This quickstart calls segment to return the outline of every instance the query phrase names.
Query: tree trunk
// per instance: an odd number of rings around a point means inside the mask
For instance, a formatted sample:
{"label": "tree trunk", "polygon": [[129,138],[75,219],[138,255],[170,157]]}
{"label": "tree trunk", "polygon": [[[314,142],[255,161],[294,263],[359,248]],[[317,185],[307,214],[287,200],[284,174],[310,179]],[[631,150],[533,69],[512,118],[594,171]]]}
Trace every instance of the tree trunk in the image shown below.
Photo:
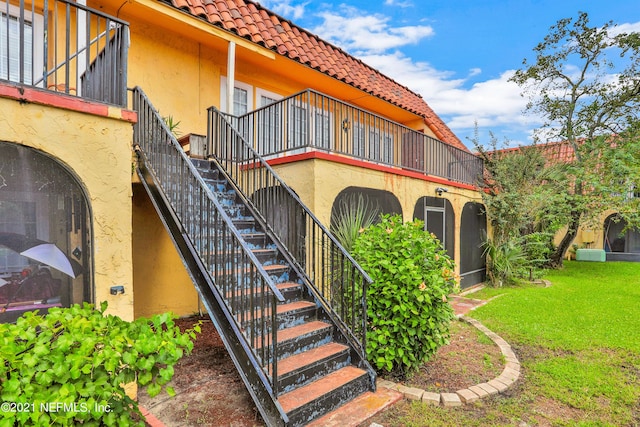
{"label": "tree trunk", "polygon": [[560,243],[550,258],[549,263],[552,268],[561,268],[563,265],[563,261],[567,251],[577,234],[580,223],[582,212],[578,210],[572,210],[567,230]]}

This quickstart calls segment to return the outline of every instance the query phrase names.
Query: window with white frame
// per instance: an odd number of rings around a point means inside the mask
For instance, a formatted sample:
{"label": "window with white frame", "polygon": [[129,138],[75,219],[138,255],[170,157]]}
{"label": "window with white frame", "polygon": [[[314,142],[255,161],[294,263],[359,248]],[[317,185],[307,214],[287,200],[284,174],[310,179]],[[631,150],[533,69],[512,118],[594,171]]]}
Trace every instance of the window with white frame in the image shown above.
{"label": "window with white frame", "polygon": [[383,131],[377,128],[371,128],[369,132],[369,160],[380,161],[386,163],[393,163],[393,136],[389,133]]}
{"label": "window with white frame", "polygon": [[[24,17],[22,40],[20,33],[20,8],[4,4],[0,8],[0,79],[16,82],[21,82],[21,65],[23,70],[22,83],[32,85],[37,78],[38,70],[42,70],[43,58],[43,48],[42,44],[43,36],[43,21],[42,16],[27,10]],[[21,50],[23,59],[21,64]]]}
{"label": "window with white frame", "polygon": [[361,158],[365,158],[366,154],[365,152],[366,142],[365,126],[358,122],[354,122],[352,126],[353,153],[354,156]]}
{"label": "window with white frame", "polygon": [[[233,115],[238,116],[245,114],[248,112],[253,110],[253,101],[254,89],[251,85],[238,81],[234,81],[233,102]],[[221,77],[221,111],[230,112],[227,104],[227,77]]]}
{"label": "window with white frame", "polygon": [[238,116],[246,114],[249,110],[248,107],[249,103],[248,98],[248,91],[242,88],[234,87],[233,98],[233,104],[234,108],[233,109],[234,115],[238,115]]}
{"label": "window with white frame", "polygon": [[289,103],[287,125],[288,131],[287,135],[288,147],[290,149],[303,147],[308,145],[307,128],[308,128],[307,111],[306,104],[294,99]]}
{"label": "window with white frame", "polygon": [[314,143],[317,148],[331,149],[332,133],[332,127],[331,112],[319,108],[315,108],[314,113],[314,120],[313,124],[314,132]]}
{"label": "window with white frame", "polygon": [[282,112],[281,113],[282,106],[276,103],[282,98],[279,95],[257,88],[256,93],[259,110],[258,115],[260,126],[258,138],[258,143],[256,148],[260,154],[269,154],[280,150],[283,148],[278,146],[282,140],[282,128],[281,124]]}

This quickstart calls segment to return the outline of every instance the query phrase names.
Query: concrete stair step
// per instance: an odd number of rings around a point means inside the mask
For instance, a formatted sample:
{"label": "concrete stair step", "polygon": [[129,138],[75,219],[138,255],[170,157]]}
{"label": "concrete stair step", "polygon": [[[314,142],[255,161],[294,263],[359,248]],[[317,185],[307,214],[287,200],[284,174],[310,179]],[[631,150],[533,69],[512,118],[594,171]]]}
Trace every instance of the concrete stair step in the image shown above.
{"label": "concrete stair step", "polygon": [[332,341],[331,343],[288,357],[278,362],[278,376],[286,375],[296,371],[309,365],[318,362],[336,355],[342,352],[348,351],[349,347]]}
{"label": "concrete stair step", "polygon": [[277,367],[280,390],[288,391],[312,382],[329,373],[344,367],[349,363],[350,347],[335,342],[331,342],[324,345],[301,352],[285,358],[279,361]]}
{"label": "concrete stair step", "polygon": [[289,417],[293,425],[304,425],[308,423],[308,419],[331,411],[345,403],[366,390],[368,378],[367,372],[353,366],[348,366],[331,373],[311,383],[279,396],[278,400],[282,407]]}

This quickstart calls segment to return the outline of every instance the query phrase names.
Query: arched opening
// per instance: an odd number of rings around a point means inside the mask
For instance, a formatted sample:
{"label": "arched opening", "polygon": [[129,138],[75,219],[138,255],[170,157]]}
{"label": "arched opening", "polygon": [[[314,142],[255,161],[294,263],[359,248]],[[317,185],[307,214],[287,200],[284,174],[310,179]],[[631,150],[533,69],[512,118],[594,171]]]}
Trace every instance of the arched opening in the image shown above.
{"label": "arched opening", "polygon": [[604,224],[604,239],[603,246],[606,252],[623,253],[640,253],[640,232],[635,229],[626,229],[628,223],[618,215],[620,214],[612,214],[605,219]]}
{"label": "arched opening", "polygon": [[424,221],[426,230],[432,233],[439,239],[450,258],[454,259],[455,249],[454,237],[455,223],[455,216],[451,202],[445,198],[439,197],[426,196],[420,198],[415,206],[413,218]]}
{"label": "arched opening", "polygon": [[306,255],[306,233],[307,235],[305,212],[286,190],[279,186],[271,186],[256,191],[251,197],[252,201],[262,208],[263,213],[267,222],[282,242],[297,259],[305,259]]}
{"label": "arched opening", "polygon": [[487,231],[487,221],[484,206],[479,203],[469,202],[464,205],[461,217],[460,236],[460,262],[461,288],[466,288],[485,281],[486,276],[486,262],[482,245]]}
{"label": "arched opening", "polygon": [[332,225],[336,221],[340,205],[344,203],[348,203],[356,197],[361,196],[366,200],[371,208],[375,208],[379,214],[402,215],[402,208],[400,203],[395,195],[387,191],[361,187],[347,187],[338,194],[332,206],[331,217]]}
{"label": "arched opening", "polygon": [[91,268],[91,215],[86,195],[78,181],[61,163],[36,150],[15,144],[0,142],[0,322],[13,322],[26,311],[38,309],[42,315],[52,307],[67,307],[72,304],[93,301],[93,292]]}

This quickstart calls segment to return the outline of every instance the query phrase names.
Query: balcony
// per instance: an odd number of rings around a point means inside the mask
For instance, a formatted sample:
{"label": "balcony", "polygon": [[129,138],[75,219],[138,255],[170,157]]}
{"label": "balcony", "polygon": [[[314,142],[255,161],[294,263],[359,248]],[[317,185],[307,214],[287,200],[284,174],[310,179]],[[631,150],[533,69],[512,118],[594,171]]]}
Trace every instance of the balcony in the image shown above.
{"label": "balcony", "polygon": [[11,83],[24,87],[31,87],[125,107],[127,100],[126,82],[127,78],[127,60],[129,40],[129,31],[127,23],[80,4],[65,0],[36,0],[32,3],[11,0],[0,4],[0,81]]}
{"label": "balcony", "polygon": [[242,116],[230,118],[241,135],[259,153],[267,157],[275,157],[311,151],[321,151],[441,178],[469,185],[477,185],[482,174],[483,164],[479,157],[407,127],[315,91],[310,89],[260,108]]}

